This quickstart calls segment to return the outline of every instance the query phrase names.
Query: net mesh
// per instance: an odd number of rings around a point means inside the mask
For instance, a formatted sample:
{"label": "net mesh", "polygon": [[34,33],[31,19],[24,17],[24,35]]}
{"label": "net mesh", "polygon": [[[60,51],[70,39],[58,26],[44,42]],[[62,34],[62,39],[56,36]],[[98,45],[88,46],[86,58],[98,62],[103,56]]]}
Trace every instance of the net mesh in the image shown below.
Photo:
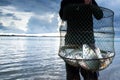
{"label": "net mesh", "polygon": [[[60,28],[60,41],[59,56],[64,60],[71,65],[75,66],[79,66],[89,70],[102,70],[109,66],[113,59],[115,54],[114,51],[114,29],[113,22],[114,14],[112,10],[105,8],[101,7],[97,9],[97,7],[96,6],[92,6],[75,4],[73,5],[68,5],[64,10],[64,14],[63,16],[65,21],[62,22]],[[99,17],[103,16],[102,17],[102,18]]]}

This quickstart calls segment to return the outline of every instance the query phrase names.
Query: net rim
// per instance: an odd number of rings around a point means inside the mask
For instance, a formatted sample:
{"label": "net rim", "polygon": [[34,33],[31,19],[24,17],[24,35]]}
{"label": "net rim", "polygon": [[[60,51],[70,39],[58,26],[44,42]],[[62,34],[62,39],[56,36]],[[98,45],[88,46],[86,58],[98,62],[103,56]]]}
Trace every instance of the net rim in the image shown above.
{"label": "net rim", "polygon": [[108,8],[100,6],[100,7],[102,10],[102,11],[106,10],[104,11],[107,12],[111,13],[111,16],[110,14],[106,16],[103,16],[103,18],[113,17],[114,15],[114,11]]}
{"label": "net rim", "polygon": [[59,54],[58,54],[61,58],[65,59],[76,60],[80,61],[81,60],[81,61],[85,60],[86,61],[99,60],[103,60],[107,59],[114,58],[115,54],[114,52],[114,55],[109,57],[103,58],[92,59],[78,59],[66,58],[62,56]]}

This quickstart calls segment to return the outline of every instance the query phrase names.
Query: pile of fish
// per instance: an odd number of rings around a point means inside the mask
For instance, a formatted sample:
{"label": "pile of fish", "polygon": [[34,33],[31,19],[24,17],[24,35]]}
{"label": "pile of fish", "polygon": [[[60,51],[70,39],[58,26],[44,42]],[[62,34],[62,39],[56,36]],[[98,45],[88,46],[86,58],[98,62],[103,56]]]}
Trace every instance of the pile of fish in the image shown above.
{"label": "pile of fish", "polygon": [[85,44],[80,48],[79,47],[77,48],[70,48],[66,46],[62,47],[61,47],[59,55],[67,62],[72,65],[77,66],[82,66],[84,68],[92,70],[97,70],[105,68],[112,62],[112,58],[109,58],[115,55],[114,54],[114,53],[107,51],[103,51],[98,48],[92,49],[89,45]]}

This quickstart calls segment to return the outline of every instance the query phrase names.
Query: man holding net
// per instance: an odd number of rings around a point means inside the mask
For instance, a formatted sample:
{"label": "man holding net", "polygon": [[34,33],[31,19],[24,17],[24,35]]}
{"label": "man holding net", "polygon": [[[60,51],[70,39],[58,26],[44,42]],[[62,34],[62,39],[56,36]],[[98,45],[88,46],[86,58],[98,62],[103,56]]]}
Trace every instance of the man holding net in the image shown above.
{"label": "man holding net", "polygon": [[[65,37],[65,45],[71,45],[82,46],[83,44],[87,44],[92,48],[94,49],[95,48],[94,43],[95,43],[94,39],[93,24],[93,20],[92,15],[97,19],[101,19],[103,16],[102,10],[100,9],[95,1],[96,0],[62,0],[61,5],[60,12],[59,12],[61,19],[67,21],[67,33]],[[98,80],[98,75],[97,75],[98,73],[96,72],[88,71],[82,68],[72,66],[67,63],[66,64],[66,74],[67,80],[80,80],[80,76],[79,72],[81,72],[82,77],[83,75],[84,80]]]}

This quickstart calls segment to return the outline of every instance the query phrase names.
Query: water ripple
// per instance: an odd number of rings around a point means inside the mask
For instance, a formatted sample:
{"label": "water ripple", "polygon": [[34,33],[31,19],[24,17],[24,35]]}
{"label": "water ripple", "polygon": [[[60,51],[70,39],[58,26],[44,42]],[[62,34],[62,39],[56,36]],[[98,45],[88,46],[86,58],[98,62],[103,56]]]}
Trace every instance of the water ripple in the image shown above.
{"label": "water ripple", "polygon": [[[30,40],[23,37],[22,39],[17,39],[17,37],[11,38],[13,37],[8,38],[8,37],[4,39],[4,37],[3,36],[1,40],[0,38],[0,80],[65,80],[65,76],[66,77],[64,61],[59,57],[57,53],[58,53],[58,49],[59,47],[58,42],[59,44],[59,39],[55,38],[54,39],[48,38],[35,38],[34,40],[32,36],[30,39]],[[119,55],[117,52],[117,58],[116,56],[115,60],[111,66],[111,67],[106,70],[101,72],[100,75],[100,80],[105,80],[105,79],[114,80],[119,80],[120,77],[118,76],[120,72],[119,70]],[[115,51],[119,52],[119,51],[118,47],[115,47],[118,49]],[[105,77],[106,74],[110,76]],[[113,77],[110,79],[109,78],[111,76]],[[118,46],[120,46],[118,43],[117,46]],[[117,65],[118,67],[116,67]]]}

